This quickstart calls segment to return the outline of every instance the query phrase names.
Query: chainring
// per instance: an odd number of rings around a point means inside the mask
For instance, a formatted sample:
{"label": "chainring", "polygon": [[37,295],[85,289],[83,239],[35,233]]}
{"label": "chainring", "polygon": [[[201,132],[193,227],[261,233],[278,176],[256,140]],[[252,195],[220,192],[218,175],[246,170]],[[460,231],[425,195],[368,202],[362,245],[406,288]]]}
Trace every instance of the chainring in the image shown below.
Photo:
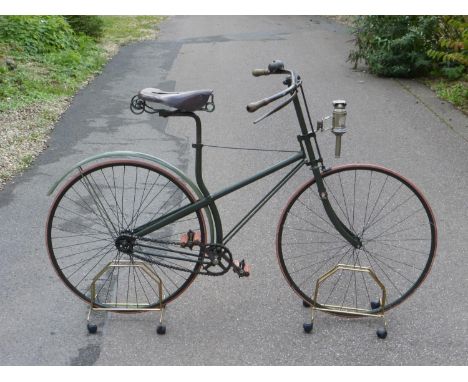
{"label": "chainring", "polygon": [[[233,259],[232,254],[227,247],[220,244],[211,244],[206,246],[205,255],[210,259],[211,263],[203,266],[204,271],[205,270],[207,275],[214,276],[219,276],[223,275],[228,272],[231,268],[233,263]],[[213,267],[217,267],[217,271],[208,270]]]}

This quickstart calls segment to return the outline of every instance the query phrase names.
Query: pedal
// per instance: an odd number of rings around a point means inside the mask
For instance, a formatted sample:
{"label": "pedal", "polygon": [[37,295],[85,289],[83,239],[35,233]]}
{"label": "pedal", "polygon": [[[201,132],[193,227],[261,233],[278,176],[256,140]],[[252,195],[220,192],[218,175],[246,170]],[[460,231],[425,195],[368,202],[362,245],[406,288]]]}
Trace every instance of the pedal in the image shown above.
{"label": "pedal", "polygon": [[238,274],[239,278],[243,277],[247,277],[250,276],[251,271],[251,267],[246,262],[245,264],[245,260],[241,260],[240,263],[238,260],[234,260],[233,263],[233,271]]}
{"label": "pedal", "polygon": [[195,246],[199,246],[201,242],[201,234],[199,230],[195,232],[191,230],[188,231],[188,232],[181,235],[180,240],[180,246],[183,248],[187,247],[191,249]]}

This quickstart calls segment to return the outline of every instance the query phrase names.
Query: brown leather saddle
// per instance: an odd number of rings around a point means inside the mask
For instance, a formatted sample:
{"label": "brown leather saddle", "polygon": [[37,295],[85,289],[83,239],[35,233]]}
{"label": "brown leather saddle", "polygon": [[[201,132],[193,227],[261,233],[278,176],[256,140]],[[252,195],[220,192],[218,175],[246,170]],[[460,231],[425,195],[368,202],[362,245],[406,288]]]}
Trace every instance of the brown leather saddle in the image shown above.
{"label": "brown leather saddle", "polygon": [[155,88],[145,88],[138,93],[139,98],[146,101],[159,103],[183,111],[191,111],[202,110],[208,102],[210,98],[213,94],[213,90],[200,90],[180,92],[168,92]]}

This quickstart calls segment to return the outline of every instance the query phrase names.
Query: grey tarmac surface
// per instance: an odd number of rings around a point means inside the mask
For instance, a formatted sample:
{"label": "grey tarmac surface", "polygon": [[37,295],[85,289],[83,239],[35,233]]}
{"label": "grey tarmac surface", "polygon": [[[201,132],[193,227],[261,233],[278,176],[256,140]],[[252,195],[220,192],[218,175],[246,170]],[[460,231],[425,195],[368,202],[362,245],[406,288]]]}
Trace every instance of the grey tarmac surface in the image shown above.
{"label": "grey tarmac surface", "polygon": [[[466,228],[468,224],[468,129],[466,116],[438,100],[416,82],[376,78],[346,63],[350,37],[345,27],[319,17],[193,17],[171,17],[161,25],[160,39],[126,46],[111,60],[101,75],[78,93],[52,133],[48,149],[40,155],[31,168],[0,192],[1,239],[0,246],[0,365],[467,365],[468,344],[468,267],[466,257]],[[76,162],[99,152],[118,150],[142,151],[161,157],[193,176],[193,153],[194,125],[186,119],[166,120],[147,115],[135,116],[128,111],[129,100],[142,87],[183,90],[211,88],[215,91],[216,112],[201,114],[205,143],[295,150],[297,129],[291,107],[255,126],[251,123],[258,116],[245,112],[245,105],[282,89],[279,77],[253,78],[250,70],[263,67],[278,57],[302,76],[314,119],[330,114],[332,99],[347,99],[349,132],[344,138],[342,159],[333,158],[334,137],[326,132],[319,139],[327,165],[355,162],[377,163],[400,172],[422,188],[438,219],[439,249],[432,271],[424,284],[409,300],[388,313],[389,337],[383,342],[375,336],[376,319],[346,320],[319,313],[314,335],[305,335],[301,327],[309,313],[283,279],[275,257],[275,231],[280,212],[291,192],[310,175],[303,169],[229,245],[236,258],[245,258],[253,267],[250,279],[239,279],[233,273],[217,278],[199,277],[183,295],[167,308],[167,335],[156,336],[157,316],[151,313],[133,315],[101,314],[97,336],[86,332],[87,307],[60,282],[48,259],[44,243],[45,219],[53,198],[45,195],[51,184]],[[204,174],[209,189],[215,191],[284,158],[288,154],[206,150]],[[232,227],[282,173],[221,200],[218,205],[226,227]]]}

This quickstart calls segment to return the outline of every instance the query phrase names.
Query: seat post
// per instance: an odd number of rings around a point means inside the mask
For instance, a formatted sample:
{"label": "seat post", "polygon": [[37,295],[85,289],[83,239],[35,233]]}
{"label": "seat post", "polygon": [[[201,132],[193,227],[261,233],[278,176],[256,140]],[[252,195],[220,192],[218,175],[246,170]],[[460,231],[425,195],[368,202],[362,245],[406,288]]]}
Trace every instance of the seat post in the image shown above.
{"label": "seat post", "polygon": [[186,113],[195,120],[196,126],[196,143],[191,146],[196,149],[195,162],[195,173],[197,185],[198,185],[204,196],[208,196],[209,192],[206,187],[203,180],[202,169],[202,149],[203,147],[202,140],[201,121],[199,116],[192,112]]}
{"label": "seat post", "polygon": [[195,166],[195,173],[197,185],[198,185],[204,196],[208,196],[209,192],[206,187],[203,180],[202,171],[202,133],[201,129],[202,125],[199,116],[192,112],[188,112],[177,110],[174,111],[164,109],[158,110],[159,116],[166,118],[168,117],[175,116],[190,117],[194,119],[196,124],[196,143],[191,146],[196,149]]}

